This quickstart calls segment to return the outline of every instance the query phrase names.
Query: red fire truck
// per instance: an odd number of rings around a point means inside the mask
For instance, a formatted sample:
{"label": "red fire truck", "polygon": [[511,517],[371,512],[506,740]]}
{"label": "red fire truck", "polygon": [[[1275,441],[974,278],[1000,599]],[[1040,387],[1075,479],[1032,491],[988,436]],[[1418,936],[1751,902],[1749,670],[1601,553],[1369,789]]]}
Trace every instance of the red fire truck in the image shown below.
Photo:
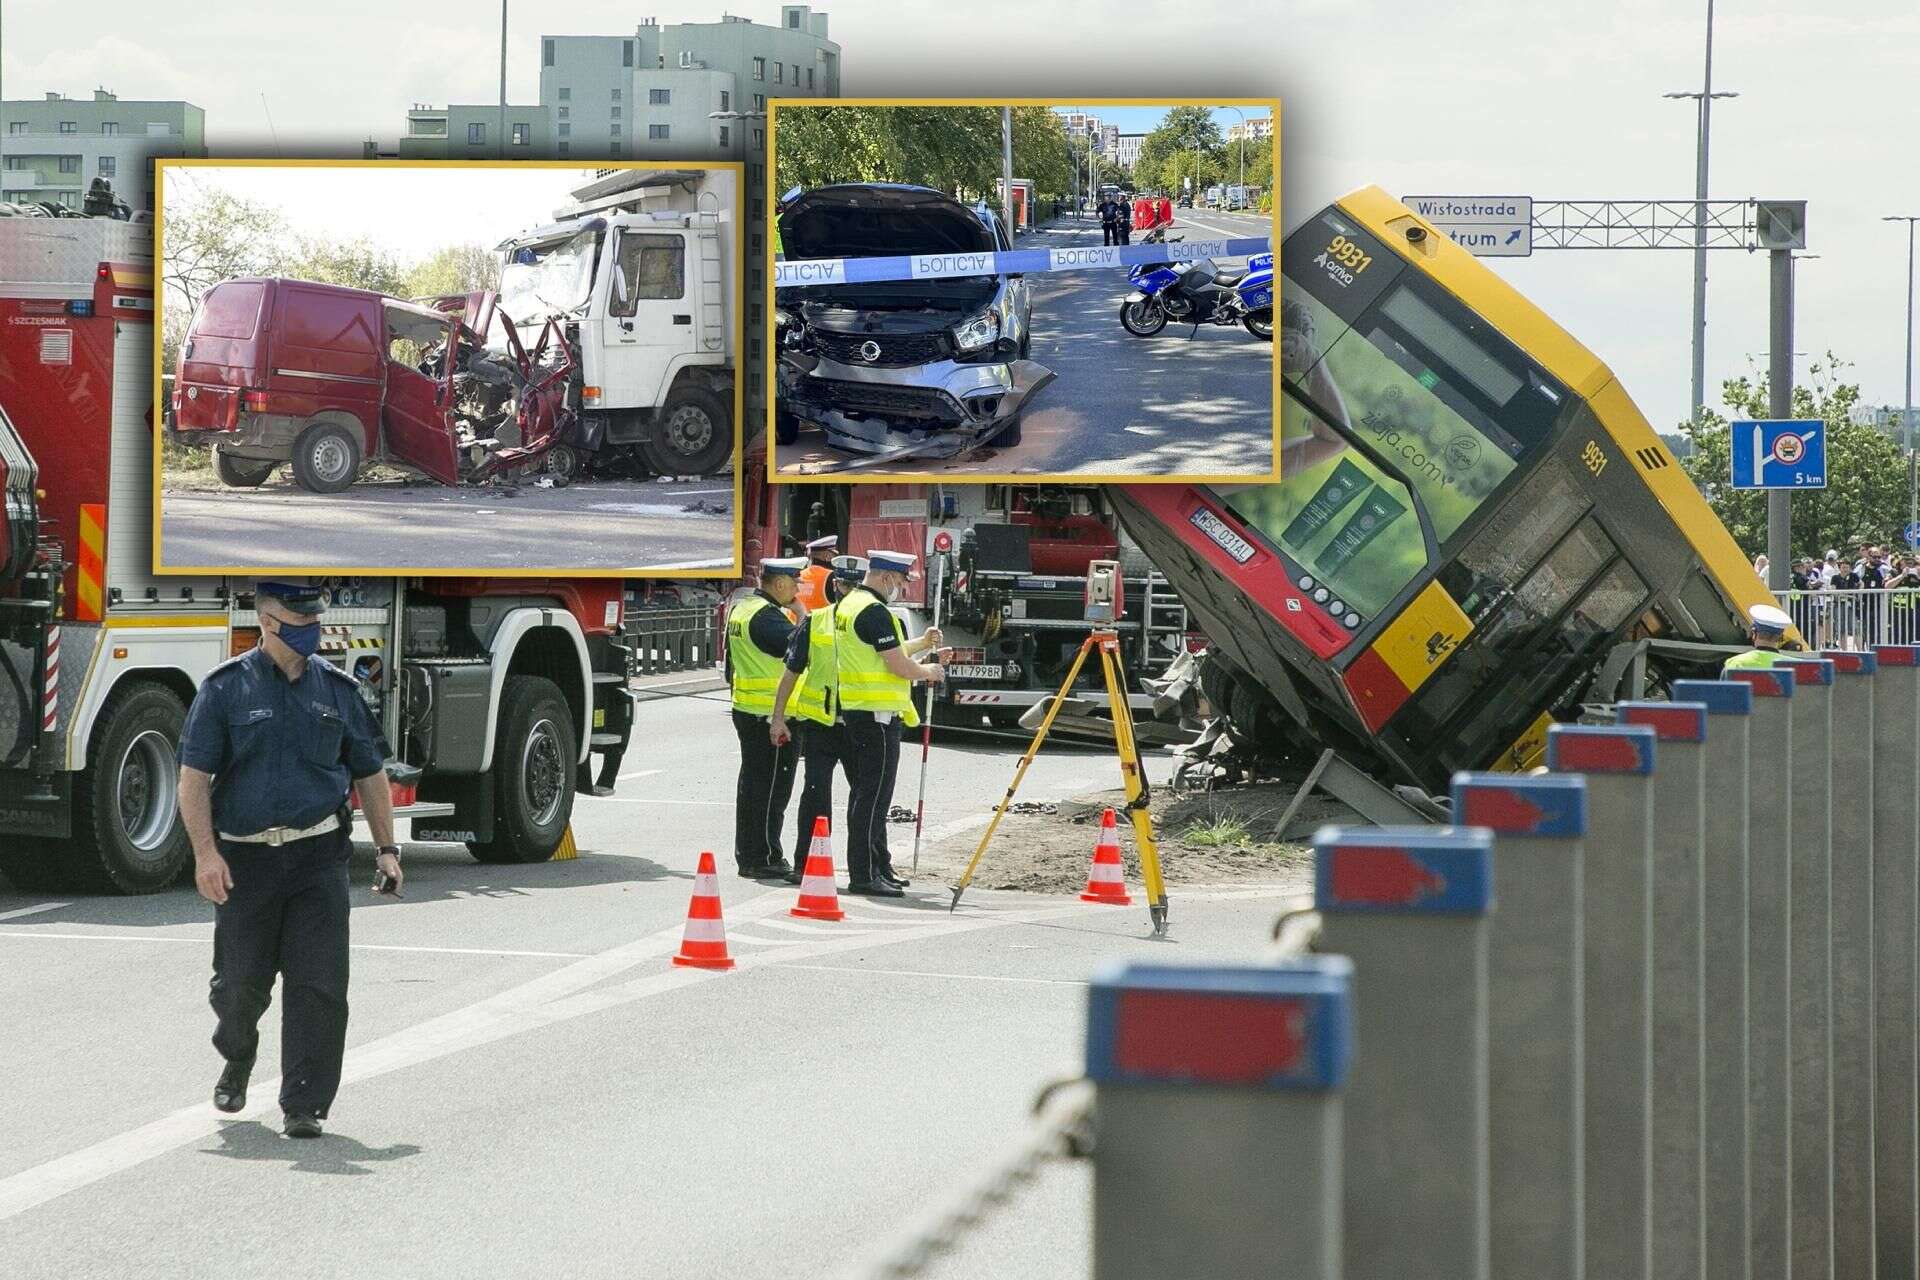
{"label": "red fire truck", "polygon": [[[177,880],[191,859],[176,800],[177,744],[186,708],[205,673],[258,638],[248,581],[154,574],[154,269],[151,228],[105,218],[0,218],[0,484],[6,503],[0,542],[0,869],[18,887],[154,892]],[[415,840],[461,840],[483,862],[547,859],[565,836],[576,792],[609,789],[631,731],[630,654],[620,643],[623,586],[615,580],[335,580],[322,654],[357,675],[392,744],[396,799]]]}

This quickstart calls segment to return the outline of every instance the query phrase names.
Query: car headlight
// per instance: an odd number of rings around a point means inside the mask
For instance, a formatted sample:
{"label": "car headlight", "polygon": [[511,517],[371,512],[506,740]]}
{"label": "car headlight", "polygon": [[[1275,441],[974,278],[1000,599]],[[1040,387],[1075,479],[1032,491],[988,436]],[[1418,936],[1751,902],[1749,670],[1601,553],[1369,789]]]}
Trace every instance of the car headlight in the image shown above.
{"label": "car headlight", "polygon": [[998,339],[1000,332],[999,318],[996,312],[989,310],[971,318],[955,328],[953,334],[957,349],[962,352],[975,352],[991,346]]}

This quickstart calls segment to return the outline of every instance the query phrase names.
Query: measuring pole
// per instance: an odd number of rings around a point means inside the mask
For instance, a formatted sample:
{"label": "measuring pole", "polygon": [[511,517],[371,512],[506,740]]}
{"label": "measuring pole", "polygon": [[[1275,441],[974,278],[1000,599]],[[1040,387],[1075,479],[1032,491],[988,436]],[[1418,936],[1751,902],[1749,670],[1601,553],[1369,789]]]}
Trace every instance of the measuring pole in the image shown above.
{"label": "measuring pole", "polygon": [[[924,817],[924,801],[930,752],[930,743],[934,697],[933,682],[928,681],[926,691],[926,706],[922,721],[922,753],[915,814],[915,829],[911,868],[917,872]],[[933,628],[939,629],[943,599],[944,555],[936,552],[934,583]]]}
{"label": "measuring pole", "polygon": [[[1792,250],[1770,249],[1769,348],[1769,416],[1775,419],[1792,418],[1793,352],[1793,295]],[[1767,548],[1769,560],[1769,588],[1776,592],[1790,589],[1792,552],[1790,490],[1772,488],[1767,495]]]}

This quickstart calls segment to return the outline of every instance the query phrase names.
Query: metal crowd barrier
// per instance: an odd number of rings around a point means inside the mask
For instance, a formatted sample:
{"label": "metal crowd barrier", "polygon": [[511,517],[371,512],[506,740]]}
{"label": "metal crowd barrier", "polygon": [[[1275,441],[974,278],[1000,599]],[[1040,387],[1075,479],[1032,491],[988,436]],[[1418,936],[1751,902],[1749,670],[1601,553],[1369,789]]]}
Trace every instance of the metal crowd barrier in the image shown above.
{"label": "metal crowd barrier", "polygon": [[709,668],[720,660],[723,625],[720,614],[709,605],[628,610],[623,635],[633,652],[635,675],[650,675]]}
{"label": "metal crowd barrier", "polygon": [[1920,1280],[1920,1041],[1920,645],[1882,645],[1674,685],[1672,702],[1619,704],[1613,725],[1555,727],[1542,775],[1460,775],[1453,790],[1457,828],[1325,828],[1314,838],[1320,962],[1352,967],[1317,970],[1297,959],[1225,968],[1136,967],[1095,985],[1088,1068],[1094,1080],[1094,1279],[1201,1273],[1213,1280],[1286,1274],[1347,1280],[1584,1277],[1613,1280]]}
{"label": "metal crowd barrier", "polygon": [[1882,588],[1878,589],[1783,591],[1773,593],[1781,608],[1787,611],[1812,648],[1863,651],[1882,645],[1920,645],[1920,588]]}

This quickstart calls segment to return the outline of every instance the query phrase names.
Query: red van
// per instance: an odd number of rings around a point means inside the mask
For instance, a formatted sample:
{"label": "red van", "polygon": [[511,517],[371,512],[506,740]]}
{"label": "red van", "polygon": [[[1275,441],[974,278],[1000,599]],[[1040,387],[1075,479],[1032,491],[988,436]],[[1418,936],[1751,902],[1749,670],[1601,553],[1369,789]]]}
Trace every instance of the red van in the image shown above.
{"label": "red van", "polygon": [[204,294],[181,349],[174,386],[175,431],[212,435],[215,471],[226,485],[259,486],[280,464],[290,464],[297,484],[313,492],[334,493],[351,486],[365,461],[377,460],[415,470],[447,485],[461,482],[457,434],[450,415],[450,382],[421,371],[457,348],[462,336],[459,316],[364,290],[292,279],[242,277],[219,283]]}

